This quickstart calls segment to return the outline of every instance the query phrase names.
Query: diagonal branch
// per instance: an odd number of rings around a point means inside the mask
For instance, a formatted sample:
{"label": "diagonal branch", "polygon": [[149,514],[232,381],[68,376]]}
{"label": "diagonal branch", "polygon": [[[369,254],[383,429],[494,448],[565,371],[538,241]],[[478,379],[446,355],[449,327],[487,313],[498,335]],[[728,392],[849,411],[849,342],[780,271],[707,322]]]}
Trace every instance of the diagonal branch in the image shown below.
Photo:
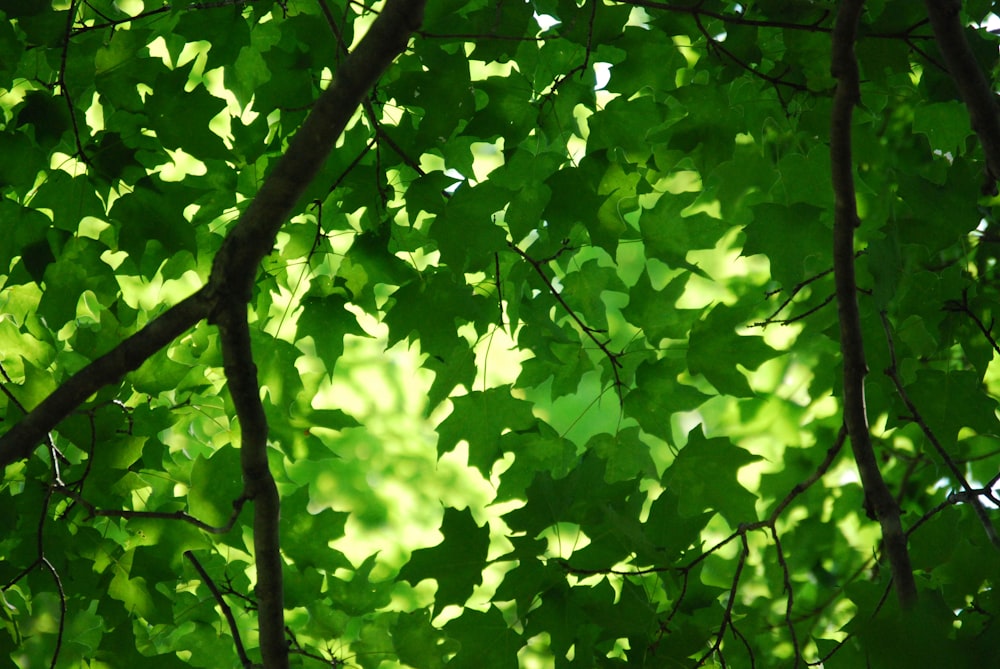
{"label": "diagonal branch", "polygon": [[342,63],[332,85],[320,95],[309,115],[237,224],[228,234],[214,261],[208,288],[223,307],[235,300],[245,304],[249,302],[260,261],[272,250],[276,235],[321,167],[366,94],[399,53],[405,49],[411,32],[420,26],[425,0],[389,0],[364,38]]}
{"label": "diagonal branch", "polygon": [[118,382],[125,374],[138,368],[143,362],[201,320],[210,312],[207,292],[202,289],[169,309],[146,325],[143,329],[127,338],[112,350],[92,362],[63,383],[7,432],[0,437],[0,468],[29,456],[55,426],[104,386]]}
{"label": "diagonal branch", "polygon": [[188,550],[183,554],[192,564],[205,584],[209,589],[217,603],[227,622],[236,647],[236,651],[242,667],[250,668],[252,664],[246,653],[234,615],[215,583],[195,556],[192,551]]}
{"label": "diagonal branch", "polygon": [[907,392],[899,374],[892,331],[887,317],[883,311],[880,315],[886,335],[890,356],[890,367],[884,372],[892,381],[900,398],[906,406],[912,418],[917,424],[963,490],[964,496],[968,499],[988,538],[995,548],[1000,549],[1000,539],[978,495],[962,472],[955,461],[940,442]]}
{"label": "diagonal branch", "polygon": [[585,324],[580,317],[565,300],[544,271],[543,264],[559,255],[565,247],[561,251],[551,258],[537,260],[523,251],[513,243],[508,243],[508,247],[529,263],[546,285],[550,293],[574,321],[580,329],[603,353],[610,363],[616,391],[618,395],[620,405],[624,400],[624,391],[623,384],[619,371],[622,366],[621,359],[621,353],[616,354],[609,349],[610,339],[603,341],[596,335],[599,331]]}
{"label": "diagonal branch", "polygon": [[901,606],[908,609],[916,604],[917,592],[901,522],[899,508],[884,481],[872,446],[865,404],[864,384],[867,371],[858,302],[855,272],[854,229],[859,224],[854,183],[851,147],[851,129],[853,109],[860,99],[859,73],[854,47],[863,0],[845,0],[840,6],[832,38],[832,74],[838,82],[833,102],[830,140],[832,180],[835,200],[834,243],[834,265],[844,371],[844,419],[864,489],[867,510],[881,525],[884,547]]}
{"label": "diagonal branch", "polygon": [[987,167],[991,182],[1000,179],[1000,112],[993,89],[980,68],[966,39],[960,13],[962,3],[958,0],[925,0],[928,15],[938,47],[944,57],[945,64],[969,113],[972,128],[977,134],[985,154]]}
{"label": "diagonal branch", "polygon": [[425,0],[389,0],[365,36],[343,63],[333,84],[321,95],[284,155],[266,179],[260,191],[234,228],[230,231],[214,261],[208,284],[191,296],[170,308],[139,331],[71,377],[0,438],[0,468],[28,457],[54,427],[102,387],[114,383],[201,320],[234,303],[247,304],[260,262],[272,250],[276,234],[321,166],[366,93],[398,54],[405,49],[410,33],[419,25]]}

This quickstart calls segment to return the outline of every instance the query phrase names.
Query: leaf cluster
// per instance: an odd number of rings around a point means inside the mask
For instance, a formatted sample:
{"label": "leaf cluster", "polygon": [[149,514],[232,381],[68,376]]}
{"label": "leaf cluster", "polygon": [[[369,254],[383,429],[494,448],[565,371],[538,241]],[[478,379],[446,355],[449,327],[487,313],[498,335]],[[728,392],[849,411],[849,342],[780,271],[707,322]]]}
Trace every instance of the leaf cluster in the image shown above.
{"label": "leaf cluster", "polygon": [[[291,666],[424,667],[836,667],[993,666],[998,658],[997,413],[998,204],[988,148],[920,3],[867,2],[857,29],[858,99],[849,121],[858,226],[851,233],[871,451],[899,516],[919,598],[910,608],[897,602],[882,537],[844,431],[844,337],[837,308],[833,232],[837,218],[831,127],[839,76],[832,49],[838,3],[623,0],[431,0],[421,24],[369,93],[273,227],[277,235],[246,238],[234,232],[295,141],[309,145],[305,120],[322,92],[351,80],[347,57],[391,3],[315,0],[0,2],[0,439],[122,342],[147,338],[165,312],[210,287],[231,313],[246,310],[251,360],[234,364],[221,306],[195,316],[71,407],[24,459],[1,442],[0,655],[18,666],[252,666],[263,657],[267,576],[283,578],[278,630]],[[281,504],[275,571],[261,561],[261,496],[247,476],[248,441],[255,438]],[[995,77],[997,43],[987,24],[993,2],[953,3],[976,66]],[[250,432],[236,373],[250,377],[267,429]],[[273,249],[259,264],[220,274],[221,260],[257,246]]]}

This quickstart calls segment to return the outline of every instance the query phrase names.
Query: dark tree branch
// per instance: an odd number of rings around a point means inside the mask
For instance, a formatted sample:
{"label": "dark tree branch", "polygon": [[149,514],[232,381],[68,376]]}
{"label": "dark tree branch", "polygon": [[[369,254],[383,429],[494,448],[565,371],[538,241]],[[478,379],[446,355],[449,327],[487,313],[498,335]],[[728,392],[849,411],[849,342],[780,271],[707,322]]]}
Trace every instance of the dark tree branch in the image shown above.
{"label": "dark tree branch", "polygon": [[[783,586],[787,594],[785,620],[795,652],[795,667],[801,662],[801,650],[794,626],[793,614],[794,606],[794,595],[791,575],[776,526],[777,521],[792,502],[826,474],[837,458],[847,437],[846,427],[841,427],[835,442],[831,445],[819,466],[805,479],[796,484],[772,510],[767,519],[742,524],[728,536],[704,551],[685,565],[679,567],[669,566],[665,567],[657,566],[632,570],[610,569],[578,569],[563,561],[562,566],[569,572],[582,575],[611,574],[622,576],[640,576],[653,573],[672,571],[681,574],[680,592],[674,598],[673,606],[660,625],[659,635],[660,639],[669,632],[669,627],[685,599],[689,577],[695,567],[711,555],[738,538],[743,542],[744,550],[748,548],[746,536],[749,532],[768,529],[773,538],[783,576]],[[731,609],[727,608],[717,640],[720,644],[727,625],[741,641],[743,636],[733,625]],[[742,552],[733,579],[732,592],[735,593],[747,555]],[[704,663],[713,651],[709,651],[701,660],[700,664]],[[712,650],[718,650],[716,643]]]}
{"label": "dark tree branch", "polygon": [[[798,23],[778,20],[749,18],[745,13],[727,14],[704,9],[702,2],[685,5],[655,0],[615,0],[622,4],[701,17],[715,19],[727,24],[750,26],[819,33],[832,33],[836,28],[828,23],[831,13],[828,9],[816,8],[820,15],[811,23]],[[867,37],[887,39],[903,39],[909,44],[915,39],[930,39],[930,35],[914,34],[914,31],[925,24],[927,20],[922,20],[901,30],[867,33]]]}
{"label": "dark tree branch", "polygon": [[950,300],[945,303],[944,309],[947,311],[964,313],[971,318],[996,353],[1000,353],[1000,345],[996,340],[992,333],[992,327],[988,327],[972,310],[968,301],[968,294],[967,290],[963,290],[962,301]]}
{"label": "dark tree branch", "polygon": [[[788,306],[792,303],[796,296],[808,286],[834,271],[833,266],[818,273],[804,279],[791,288],[787,296],[764,320],[753,323],[748,327],[765,327],[771,324],[788,324],[802,319],[823,308],[836,297],[834,293],[824,299],[821,304],[809,309],[804,313],[786,318],[779,318],[778,315]],[[765,297],[769,299],[783,292],[785,288],[779,288],[765,293]],[[855,259],[865,254],[865,249],[855,252]]]}
{"label": "dark tree branch", "polygon": [[719,20],[729,24],[789,29],[811,32],[831,32],[831,28],[824,24],[829,15],[829,10],[820,10],[818,18],[811,23],[805,24],[774,20],[760,19],[751,19],[738,14],[727,14],[706,10],[698,3],[687,5],[651,0],[616,0],[621,4],[690,15],[694,17],[705,17]]}
{"label": "dark tree branch", "polygon": [[55,648],[52,657],[50,665],[51,669],[55,669],[57,665],[61,650],[62,643],[64,638],[67,610],[66,595],[61,579],[55,568],[45,556],[40,558],[40,562],[50,574],[56,586],[59,595],[60,609]]}
{"label": "dark tree branch", "polygon": [[241,455],[245,495],[254,501],[254,538],[261,653],[266,669],[288,668],[288,645],[285,639],[282,576],[283,564],[279,547],[279,496],[267,460],[267,424],[260,398],[247,318],[247,307],[261,260],[272,250],[275,236],[326,159],[360,103],[390,63],[406,48],[410,33],[420,25],[424,0],[389,0],[361,42],[343,62],[332,85],[321,96],[245,213],[227,236],[215,258],[208,284],[66,381],[0,439],[0,467],[28,457],[49,431],[103,386],[114,383],[206,316],[219,326],[225,372],[242,432]]}
{"label": "dark tree branch", "polygon": [[[405,164],[422,176],[425,175],[425,171],[420,167],[419,162],[410,157],[388,134],[380,121],[370,98],[367,96],[362,99],[361,104],[367,118],[376,136],[376,141],[383,142],[399,156]],[[319,0],[319,5],[329,28],[340,48],[339,55],[349,55],[349,50],[334,16],[325,0]],[[358,163],[354,162],[338,180],[338,182]],[[335,188],[331,187],[331,191]]]}
{"label": "dark tree branch", "polygon": [[832,179],[835,201],[834,240],[834,269],[844,370],[844,419],[864,490],[867,510],[880,522],[884,547],[901,606],[909,609],[917,603],[917,592],[901,522],[899,508],[884,481],[872,446],[865,404],[864,385],[867,369],[858,303],[855,271],[854,230],[859,222],[856,204],[851,147],[851,127],[854,106],[860,101],[859,73],[854,47],[863,0],[846,0],[840,5],[832,38],[832,74],[837,81],[832,110],[830,143]]}
{"label": "dark tree branch", "polygon": [[160,14],[175,13],[186,11],[193,11],[233,6],[240,6],[246,4],[252,0],[217,0],[219,1],[190,3],[183,7],[178,7],[177,3],[169,4],[165,3],[160,7],[142,12],[133,16],[117,19],[101,16],[106,19],[104,23],[95,23],[91,25],[82,25],[73,29],[72,37],[85,33],[124,25]]}
{"label": "dark tree branch", "polygon": [[1000,539],[977,493],[972,487],[954,460],[940,442],[906,391],[898,372],[897,362],[893,337],[888,319],[883,311],[880,315],[887,339],[890,355],[890,367],[884,372],[892,381],[899,396],[906,406],[912,418],[918,425],[939,456],[945,463],[954,478],[961,486],[968,501],[972,506],[988,538],[995,548],[1000,549]]}
{"label": "dark tree branch", "polygon": [[222,308],[234,302],[245,304],[249,302],[260,261],[272,250],[276,234],[292,212],[299,199],[324,163],[329,153],[367,93],[390,64],[406,47],[409,36],[421,23],[424,0],[391,0],[384,7],[364,38],[343,62],[332,85],[322,94],[285,152],[236,226],[228,234],[214,261],[208,288]]}
{"label": "dark tree branch", "polygon": [[704,665],[712,655],[721,652],[721,645],[727,628],[733,628],[733,608],[738,598],[738,588],[749,551],[749,546],[744,532],[740,536],[742,545],[732,580],[729,594],[719,631],[711,647],[697,662],[695,666],[700,667]]}
{"label": "dark tree branch", "polygon": [[246,304],[237,303],[217,315],[224,366],[228,387],[239,419],[241,439],[241,463],[246,494],[254,503],[253,533],[257,583],[255,590],[259,609],[258,621],[263,662],[268,669],[286,669],[288,665],[288,650],[284,635],[283,562],[280,553],[279,527],[280,501],[276,485],[269,469],[267,454],[267,421],[260,398],[260,390],[251,345]]}
{"label": "dark tree branch", "polygon": [[0,468],[27,457],[54,427],[102,387],[117,382],[128,372],[135,370],[148,358],[221,306],[248,302],[260,262],[271,250],[277,233],[327,156],[364,96],[391,62],[405,48],[410,32],[420,23],[424,0],[390,0],[355,50],[343,63],[333,84],[322,94],[285,154],[265,181],[260,191],[240,220],[227,236],[213,264],[210,280],[204,288],[169,309],[138,332],[64,382],[23,419],[0,438]]}
{"label": "dark tree branch", "polygon": [[[769,75],[755,68],[751,64],[744,61],[730,50],[720,41],[715,38],[705,27],[700,14],[694,13],[693,17],[697,27],[706,41],[708,50],[726,58],[748,73],[769,83],[777,89],[780,84],[799,91],[809,91],[808,87],[802,84],[786,81],[782,78],[788,71],[787,66],[784,73],[777,76]],[[725,60],[720,57],[720,61]]]}
{"label": "dark tree branch", "polygon": [[960,15],[962,3],[958,0],[925,0],[930,23],[947,68],[969,113],[972,128],[977,134],[985,154],[987,168],[992,182],[1000,177],[1000,113],[993,89],[980,68],[966,39]]}
{"label": "dark tree branch", "polygon": [[0,391],[7,397],[9,402],[18,409],[19,409],[22,414],[27,414],[28,410],[24,406],[8,387],[8,385],[13,385],[13,382],[10,376],[1,362],[0,363],[0,374],[6,383],[0,384]]}
{"label": "dark tree branch", "polygon": [[793,669],[797,669],[802,659],[800,645],[793,621],[794,603],[794,588],[791,574],[776,526],[772,523],[770,530],[775,546],[776,553],[783,577],[783,587],[786,594],[785,622],[794,651]]}
{"label": "dark tree branch", "polygon": [[207,523],[183,511],[165,512],[152,511],[100,509],[71,488],[64,485],[56,485],[53,490],[71,499],[85,509],[88,517],[105,517],[129,519],[138,518],[170,520],[176,520],[187,523],[207,533],[219,535],[226,534],[234,527],[243,507],[249,499],[246,494],[234,500],[232,513],[224,525],[216,526]]}
{"label": "dark tree branch", "polygon": [[262,659],[266,669],[287,669],[288,647],[285,638],[282,566],[279,531],[280,499],[267,459],[267,422],[261,402],[247,319],[247,307],[260,262],[273,248],[275,236],[322,165],[353,114],[383,72],[406,46],[411,32],[420,25],[424,2],[417,0],[389,0],[356,49],[343,60],[333,84],[320,96],[308,117],[234,229],[227,236],[214,261],[208,287],[214,301],[211,317],[219,326],[225,372],[241,428],[241,458],[245,490],[254,503],[254,543],[257,578],[256,590]]}
{"label": "dark tree branch", "polygon": [[184,551],[184,557],[188,559],[194,567],[202,580],[210,590],[225,618],[230,629],[241,665],[246,669],[250,668],[252,664],[246,653],[236,621],[232,612],[215,583],[191,551]]}
{"label": "dark tree branch", "polygon": [[91,363],[64,382],[37,406],[0,438],[0,468],[27,457],[57,424],[104,386],[117,382],[127,373],[136,369],[147,359],[194,325],[209,313],[208,291],[203,289],[169,309],[109,352]]}
{"label": "dark tree branch", "polygon": [[832,302],[836,297],[835,293],[831,293],[824,298],[820,303],[812,307],[801,313],[785,318],[778,318],[778,313],[791,301],[787,298],[783,305],[762,321],[752,323],[749,327],[765,327],[772,324],[788,325],[806,318],[820,311]]}

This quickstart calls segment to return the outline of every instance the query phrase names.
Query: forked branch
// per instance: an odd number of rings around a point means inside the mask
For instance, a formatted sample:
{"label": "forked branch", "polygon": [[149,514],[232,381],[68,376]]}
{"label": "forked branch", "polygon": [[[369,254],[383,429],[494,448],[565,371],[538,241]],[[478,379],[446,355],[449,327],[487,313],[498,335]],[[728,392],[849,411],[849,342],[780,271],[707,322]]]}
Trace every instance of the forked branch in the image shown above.
{"label": "forked branch", "polygon": [[406,47],[410,35],[422,19],[424,0],[389,0],[358,46],[343,62],[333,83],[320,97],[283,157],[267,177],[258,194],[234,228],[230,231],[214,261],[208,284],[194,294],[168,309],[136,333],[65,381],[17,424],[0,437],[0,468],[28,457],[56,425],[103,387],[116,382],[203,319],[236,302],[247,304],[261,261],[273,248],[276,235],[323,163],[364,97],[388,66]]}

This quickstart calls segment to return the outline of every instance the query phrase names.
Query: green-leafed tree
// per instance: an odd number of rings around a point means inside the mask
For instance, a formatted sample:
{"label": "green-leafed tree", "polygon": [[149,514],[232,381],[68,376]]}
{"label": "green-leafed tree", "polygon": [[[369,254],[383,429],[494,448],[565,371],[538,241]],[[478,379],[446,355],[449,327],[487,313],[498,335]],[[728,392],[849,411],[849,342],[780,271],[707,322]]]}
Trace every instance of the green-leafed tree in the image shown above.
{"label": "green-leafed tree", "polygon": [[1000,423],[1000,332],[1000,110],[996,3],[988,1],[624,0],[0,0],[0,664],[25,668],[237,667],[488,668],[600,667],[973,668],[1000,666]]}

